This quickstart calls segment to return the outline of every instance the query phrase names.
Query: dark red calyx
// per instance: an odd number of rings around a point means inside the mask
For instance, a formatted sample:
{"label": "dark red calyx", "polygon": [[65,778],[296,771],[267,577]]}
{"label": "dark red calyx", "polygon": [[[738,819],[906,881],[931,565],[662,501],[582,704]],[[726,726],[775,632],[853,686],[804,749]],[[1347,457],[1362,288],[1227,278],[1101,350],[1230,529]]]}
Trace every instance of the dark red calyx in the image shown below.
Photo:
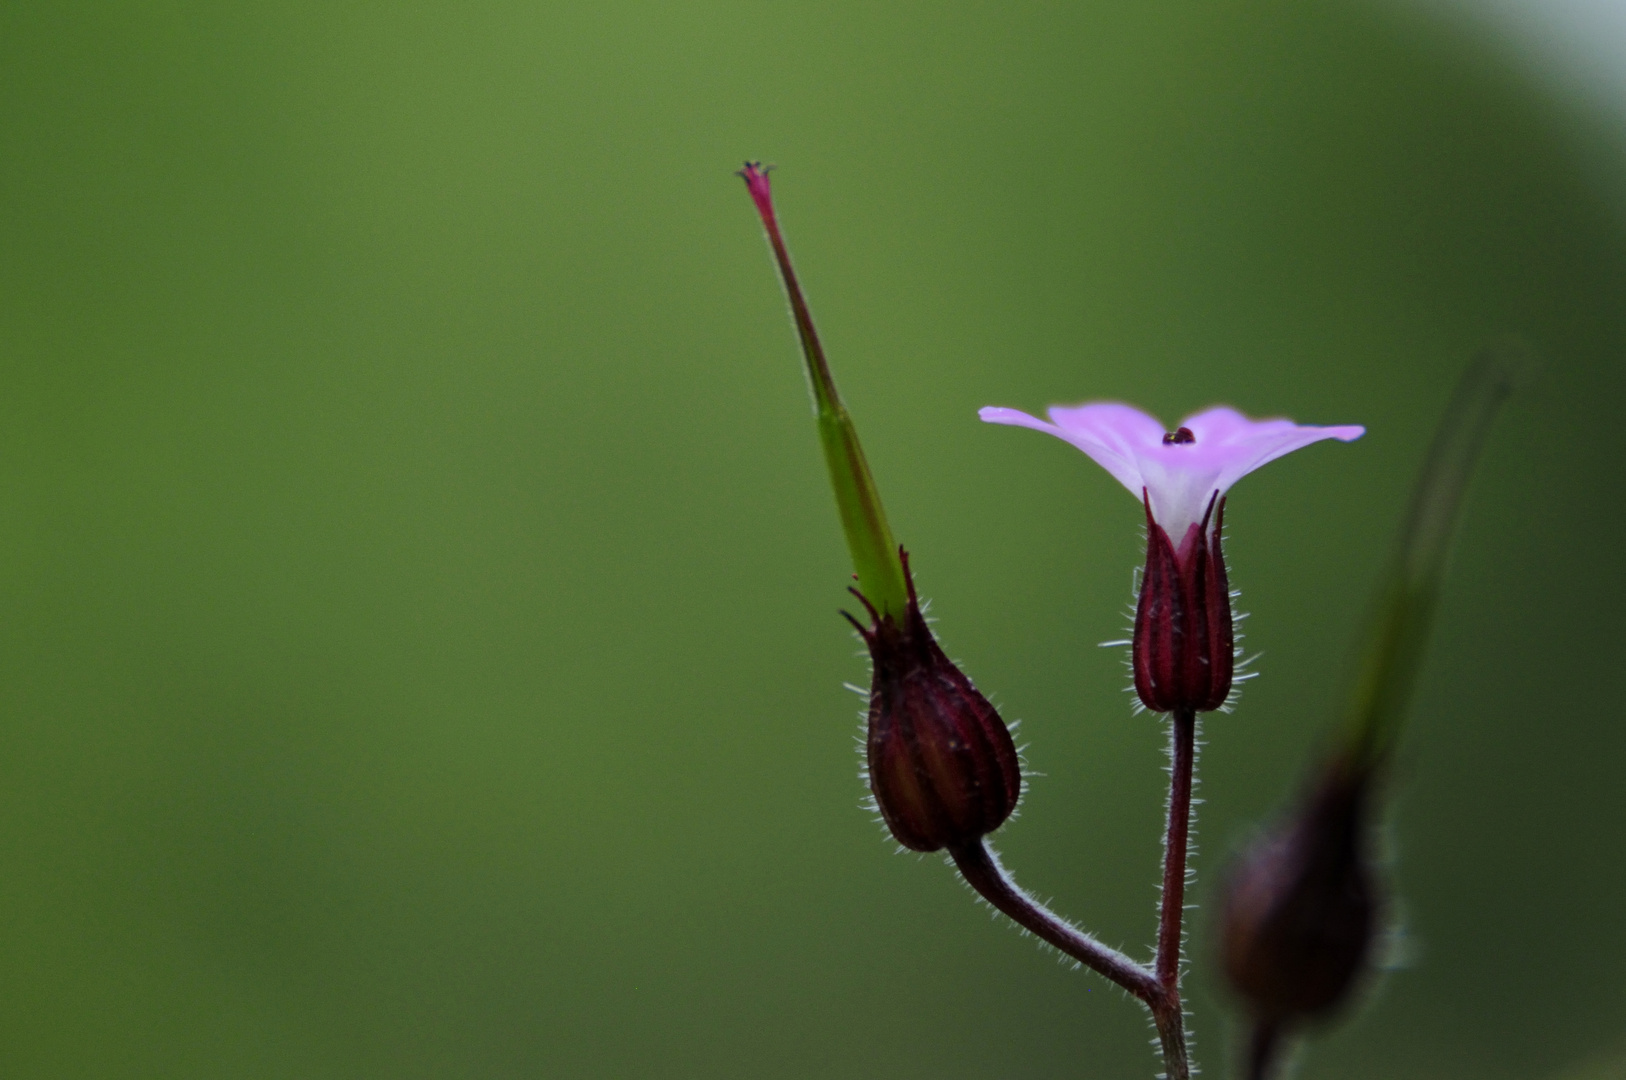
{"label": "dark red calyx", "polygon": [[909,589],[909,606],[902,620],[881,616],[859,595],[873,621],[868,628],[849,616],[869,647],[873,666],[867,739],[867,760],[871,789],[888,828],[902,846],[925,853],[971,843],[998,828],[1011,814],[1022,790],[1019,759],[1009,732],[996,710],[941,650],[920,612],[905,554],[904,570]]}
{"label": "dark red calyx", "polygon": [[1132,664],[1137,694],[1147,709],[1157,712],[1216,710],[1225,703],[1233,682],[1234,638],[1228,581],[1221,545],[1224,502],[1214,496],[1202,521],[1190,526],[1178,549],[1152,517],[1150,502],[1146,500],[1148,551],[1138,599],[1132,649]]}
{"label": "dark red calyx", "polygon": [[1276,1028],[1325,1017],[1346,1001],[1368,963],[1378,924],[1379,890],[1368,850],[1372,773],[1335,764],[1291,817],[1252,844],[1225,880],[1220,907],[1221,944],[1226,978],[1258,1022]]}

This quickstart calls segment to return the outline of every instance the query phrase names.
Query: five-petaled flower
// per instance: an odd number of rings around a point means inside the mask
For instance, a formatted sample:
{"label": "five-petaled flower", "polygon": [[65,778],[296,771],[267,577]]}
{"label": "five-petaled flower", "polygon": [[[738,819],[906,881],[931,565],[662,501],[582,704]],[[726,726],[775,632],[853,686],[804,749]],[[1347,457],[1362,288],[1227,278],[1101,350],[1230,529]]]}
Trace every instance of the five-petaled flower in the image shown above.
{"label": "five-petaled flower", "polygon": [[1144,502],[1148,525],[1148,555],[1137,606],[1132,658],[1137,693],[1145,707],[1157,712],[1216,710],[1230,693],[1233,669],[1233,637],[1229,590],[1220,539],[1225,494],[1239,479],[1270,461],[1328,437],[1350,442],[1365,433],[1361,426],[1304,427],[1283,419],[1255,421],[1228,407],[1215,407],[1187,418],[1171,432],[1152,416],[1117,402],[1048,409],[1049,423],[1014,409],[991,407],[979,411],[983,421],[1034,428],[1061,437],[1086,453]]}

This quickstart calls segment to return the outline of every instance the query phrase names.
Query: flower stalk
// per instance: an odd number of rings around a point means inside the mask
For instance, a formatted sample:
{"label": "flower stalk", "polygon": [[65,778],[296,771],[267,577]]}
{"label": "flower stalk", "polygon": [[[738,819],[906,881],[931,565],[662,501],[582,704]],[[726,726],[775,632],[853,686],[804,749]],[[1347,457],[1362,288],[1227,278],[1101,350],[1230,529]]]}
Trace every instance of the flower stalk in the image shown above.
{"label": "flower stalk", "polygon": [[998,911],[1054,948],[1108,979],[1149,1005],[1162,997],[1162,991],[1154,973],[1117,950],[1110,948],[1056,915],[1015,883],[986,842],[980,840],[951,848],[950,853],[963,878]]}
{"label": "flower stalk", "polygon": [[1188,874],[1189,835],[1196,750],[1196,711],[1181,707],[1170,716],[1170,743],[1171,775],[1165,843],[1165,852],[1155,967],[1159,985],[1178,1004],[1183,936],[1184,895]]}

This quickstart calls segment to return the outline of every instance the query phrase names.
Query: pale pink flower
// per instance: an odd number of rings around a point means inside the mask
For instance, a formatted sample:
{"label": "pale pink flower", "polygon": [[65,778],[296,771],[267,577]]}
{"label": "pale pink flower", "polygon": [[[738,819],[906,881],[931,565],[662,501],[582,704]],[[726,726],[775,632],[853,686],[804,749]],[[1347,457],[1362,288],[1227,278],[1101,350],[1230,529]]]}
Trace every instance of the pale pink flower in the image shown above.
{"label": "pale pink flower", "polygon": [[1191,526],[1202,521],[1216,495],[1221,497],[1244,476],[1271,461],[1317,441],[1332,438],[1347,442],[1360,437],[1366,429],[1358,425],[1323,427],[1297,425],[1287,419],[1251,420],[1230,407],[1218,406],[1190,416],[1172,431],[1151,415],[1124,404],[1104,402],[1048,409],[1049,423],[1010,408],[985,407],[978,414],[986,422],[1028,427],[1055,435],[1077,446],[1124,485],[1138,499],[1147,499],[1152,517],[1179,547]]}

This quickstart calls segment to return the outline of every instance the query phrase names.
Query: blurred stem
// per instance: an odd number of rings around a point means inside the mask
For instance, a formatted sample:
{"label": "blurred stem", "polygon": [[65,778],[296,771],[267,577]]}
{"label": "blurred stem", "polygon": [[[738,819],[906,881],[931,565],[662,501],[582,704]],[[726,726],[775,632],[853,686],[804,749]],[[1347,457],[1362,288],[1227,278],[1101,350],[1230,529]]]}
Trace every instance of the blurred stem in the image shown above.
{"label": "blurred stem", "polygon": [[822,448],[861,593],[882,617],[902,618],[908,607],[908,589],[898,550],[854,426],[838,392],[776,220],[766,170],[750,162],[741,171],[763,223],[789,302],[804,356]]}
{"label": "blurred stem", "polygon": [[1371,769],[1380,764],[1397,738],[1430,631],[1464,497],[1489,429],[1527,357],[1524,349],[1513,342],[1484,347],[1464,371],[1434,437],[1383,580],[1344,726],[1352,766]]}
{"label": "blurred stem", "polygon": [[1281,1030],[1274,1022],[1259,1021],[1255,1024],[1250,1034],[1245,1065],[1246,1080],[1268,1080],[1275,1075],[1281,1048]]}

